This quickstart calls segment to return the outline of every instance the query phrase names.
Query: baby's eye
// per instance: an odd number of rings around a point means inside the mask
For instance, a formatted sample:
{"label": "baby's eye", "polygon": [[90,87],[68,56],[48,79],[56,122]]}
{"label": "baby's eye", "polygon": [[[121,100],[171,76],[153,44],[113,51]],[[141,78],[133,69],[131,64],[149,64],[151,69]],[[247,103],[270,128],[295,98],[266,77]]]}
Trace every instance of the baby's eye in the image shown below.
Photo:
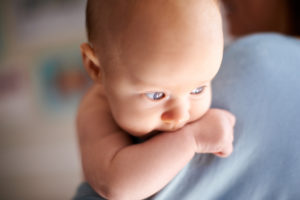
{"label": "baby's eye", "polygon": [[204,90],[205,88],[205,86],[202,86],[197,88],[193,90],[192,90],[190,94],[195,95],[201,94]]}
{"label": "baby's eye", "polygon": [[156,101],[163,99],[166,95],[164,94],[166,93],[160,92],[154,92],[150,93],[146,93],[146,96],[150,99]]}

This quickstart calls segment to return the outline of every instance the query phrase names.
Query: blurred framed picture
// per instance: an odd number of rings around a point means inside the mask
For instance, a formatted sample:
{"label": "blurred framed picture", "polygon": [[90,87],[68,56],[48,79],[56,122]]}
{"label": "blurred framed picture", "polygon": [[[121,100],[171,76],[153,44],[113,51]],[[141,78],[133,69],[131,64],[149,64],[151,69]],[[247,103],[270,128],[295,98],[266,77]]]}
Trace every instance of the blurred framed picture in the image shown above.
{"label": "blurred framed picture", "polygon": [[72,48],[61,48],[50,50],[39,55],[37,55],[37,59],[36,66],[33,70],[33,74],[35,78],[35,84],[37,88],[37,96],[42,109],[53,112],[58,113],[72,111],[76,110],[78,104],[83,94],[87,89],[90,85],[91,82],[89,78],[82,65],[81,54],[80,56],[79,48],[74,47]]}

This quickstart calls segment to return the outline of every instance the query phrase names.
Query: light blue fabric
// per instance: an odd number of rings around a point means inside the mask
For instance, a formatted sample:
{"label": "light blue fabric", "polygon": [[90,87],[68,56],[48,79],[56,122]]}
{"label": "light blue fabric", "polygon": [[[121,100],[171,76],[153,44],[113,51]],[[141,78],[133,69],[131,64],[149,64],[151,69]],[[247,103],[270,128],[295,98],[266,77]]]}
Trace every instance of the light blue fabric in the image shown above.
{"label": "light blue fabric", "polygon": [[[236,115],[237,121],[235,132],[234,153],[228,158],[222,159],[212,155],[197,154],[193,159],[164,189],[150,199],[159,200],[295,200],[300,199],[300,111],[299,105],[300,103],[300,40],[276,34],[259,34],[240,39],[225,50],[222,67],[213,83],[213,107],[227,109]],[[89,187],[86,183],[80,187]],[[82,192],[79,187],[78,195]],[[84,197],[76,199],[89,199]]]}

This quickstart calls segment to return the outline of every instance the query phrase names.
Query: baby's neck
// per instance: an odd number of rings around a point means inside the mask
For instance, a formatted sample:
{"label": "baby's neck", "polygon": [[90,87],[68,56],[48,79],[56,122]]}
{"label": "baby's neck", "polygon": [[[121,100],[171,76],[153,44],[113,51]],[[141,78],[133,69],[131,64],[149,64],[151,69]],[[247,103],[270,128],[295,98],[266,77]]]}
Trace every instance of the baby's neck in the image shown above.
{"label": "baby's neck", "polygon": [[134,143],[140,143],[149,139],[163,132],[161,131],[153,131],[145,135],[139,137],[133,136],[132,137]]}

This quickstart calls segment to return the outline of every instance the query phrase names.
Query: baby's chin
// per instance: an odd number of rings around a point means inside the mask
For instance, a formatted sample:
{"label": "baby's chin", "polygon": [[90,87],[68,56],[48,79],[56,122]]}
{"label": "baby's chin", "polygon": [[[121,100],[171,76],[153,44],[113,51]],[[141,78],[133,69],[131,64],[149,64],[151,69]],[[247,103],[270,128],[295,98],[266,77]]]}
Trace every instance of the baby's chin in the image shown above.
{"label": "baby's chin", "polygon": [[140,138],[146,137],[148,135],[153,132],[153,129],[133,129],[126,127],[121,127],[125,132],[132,136]]}

